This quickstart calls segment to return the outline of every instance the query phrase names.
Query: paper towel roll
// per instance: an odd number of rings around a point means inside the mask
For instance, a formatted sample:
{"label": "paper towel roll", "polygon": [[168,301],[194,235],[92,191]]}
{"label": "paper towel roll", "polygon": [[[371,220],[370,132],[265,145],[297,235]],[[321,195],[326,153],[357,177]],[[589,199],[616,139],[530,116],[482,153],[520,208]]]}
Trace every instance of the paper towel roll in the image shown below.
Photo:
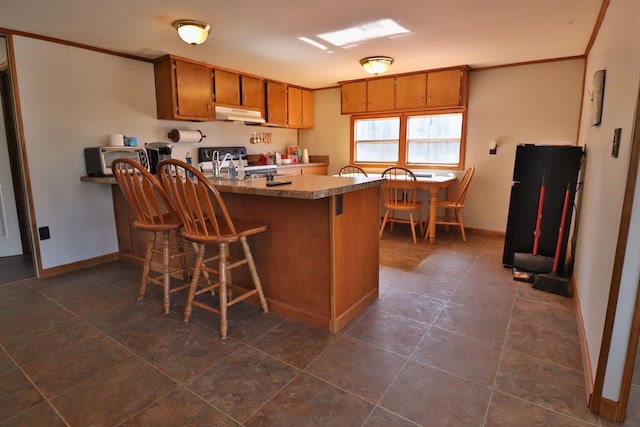
{"label": "paper towel roll", "polygon": [[124,135],[122,134],[109,134],[108,145],[111,146],[123,146],[125,145],[124,140]]}
{"label": "paper towel roll", "polygon": [[191,131],[193,130],[183,130],[173,129],[168,133],[168,137],[174,142],[201,142],[206,136],[199,130]]}

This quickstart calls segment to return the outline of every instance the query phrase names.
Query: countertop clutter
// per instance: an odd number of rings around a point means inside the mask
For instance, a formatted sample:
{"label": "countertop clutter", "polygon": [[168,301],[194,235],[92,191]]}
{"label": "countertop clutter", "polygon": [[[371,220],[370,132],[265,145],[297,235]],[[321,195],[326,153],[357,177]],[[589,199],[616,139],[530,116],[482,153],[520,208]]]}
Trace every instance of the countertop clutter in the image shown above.
{"label": "countertop clutter", "polygon": [[[243,180],[223,178],[209,178],[222,193],[229,193],[303,199],[319,199],[378,186],[382,183],[383,179],[376,177],[364,178],[338,177],[322,175],[303,175],[299,174],[291,175],[274,175],[274,181],[290,181],[292,184],[276,186],[266,186],[267,178]],[[112,176],[98,177],[82,176],[81,181],[117,185],[116,181]],[[282,166],[278,168],[288,168]]]}

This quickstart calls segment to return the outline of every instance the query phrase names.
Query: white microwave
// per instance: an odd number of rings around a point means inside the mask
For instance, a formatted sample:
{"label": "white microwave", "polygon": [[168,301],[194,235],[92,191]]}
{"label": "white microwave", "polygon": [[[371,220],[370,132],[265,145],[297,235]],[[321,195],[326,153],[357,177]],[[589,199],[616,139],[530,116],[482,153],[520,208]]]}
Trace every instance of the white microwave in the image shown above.
{"label": "white microwave", "polygon": [[149,170],[149,165],[148,156],[145,148],[137,147],[127,147],[104,146],[100,147],[88,147],[84,149],[86,170],[88,176],[104,176],[113,175],[111,168],[112,161],[119,158],[126,158],[131,159],[139,163],[147,170]]}

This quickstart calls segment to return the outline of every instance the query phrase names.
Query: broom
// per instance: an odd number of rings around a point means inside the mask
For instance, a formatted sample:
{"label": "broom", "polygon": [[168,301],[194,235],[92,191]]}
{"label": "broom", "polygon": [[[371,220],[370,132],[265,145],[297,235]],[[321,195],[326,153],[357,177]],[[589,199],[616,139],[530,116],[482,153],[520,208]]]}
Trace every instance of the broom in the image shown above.
{"label": "broom", "polygon": [[546,171],[543,171],[542,179],[540,188],[539,199],[536,223],[534,234],[534,240],[532,253],[525,253],[515,252],[514,257],[513,266],[518,269],[528,272],[537,273],[546,273],[551,272],[554,259],[546,256],[538,255],[538,248],[543,210],[545,191],[545,179]]}
{"label": "broom", "polygon": [[563,209],[559,230],[555,254],[552,271],[548,273],[539,274],[536,279],[533,285],[533,288],[569,297],[572,297],[572,291],[568,285],[568,279],[562,277],[557,274],[557,270],[559,262],[562,239],[566,218],[570,195],[570,185],[567,184]]}

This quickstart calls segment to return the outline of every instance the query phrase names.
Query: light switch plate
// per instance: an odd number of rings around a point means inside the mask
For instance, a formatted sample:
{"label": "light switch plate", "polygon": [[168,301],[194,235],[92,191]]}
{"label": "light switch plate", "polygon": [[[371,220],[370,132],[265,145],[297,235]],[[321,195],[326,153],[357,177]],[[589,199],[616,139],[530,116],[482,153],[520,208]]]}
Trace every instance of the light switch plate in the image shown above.
{"label": "light switch plate", "polygon": [[617,158],[619,153],[619,149],[621,136],[621,128],[616,128],[614,131],[614,135],[611,156]]}

